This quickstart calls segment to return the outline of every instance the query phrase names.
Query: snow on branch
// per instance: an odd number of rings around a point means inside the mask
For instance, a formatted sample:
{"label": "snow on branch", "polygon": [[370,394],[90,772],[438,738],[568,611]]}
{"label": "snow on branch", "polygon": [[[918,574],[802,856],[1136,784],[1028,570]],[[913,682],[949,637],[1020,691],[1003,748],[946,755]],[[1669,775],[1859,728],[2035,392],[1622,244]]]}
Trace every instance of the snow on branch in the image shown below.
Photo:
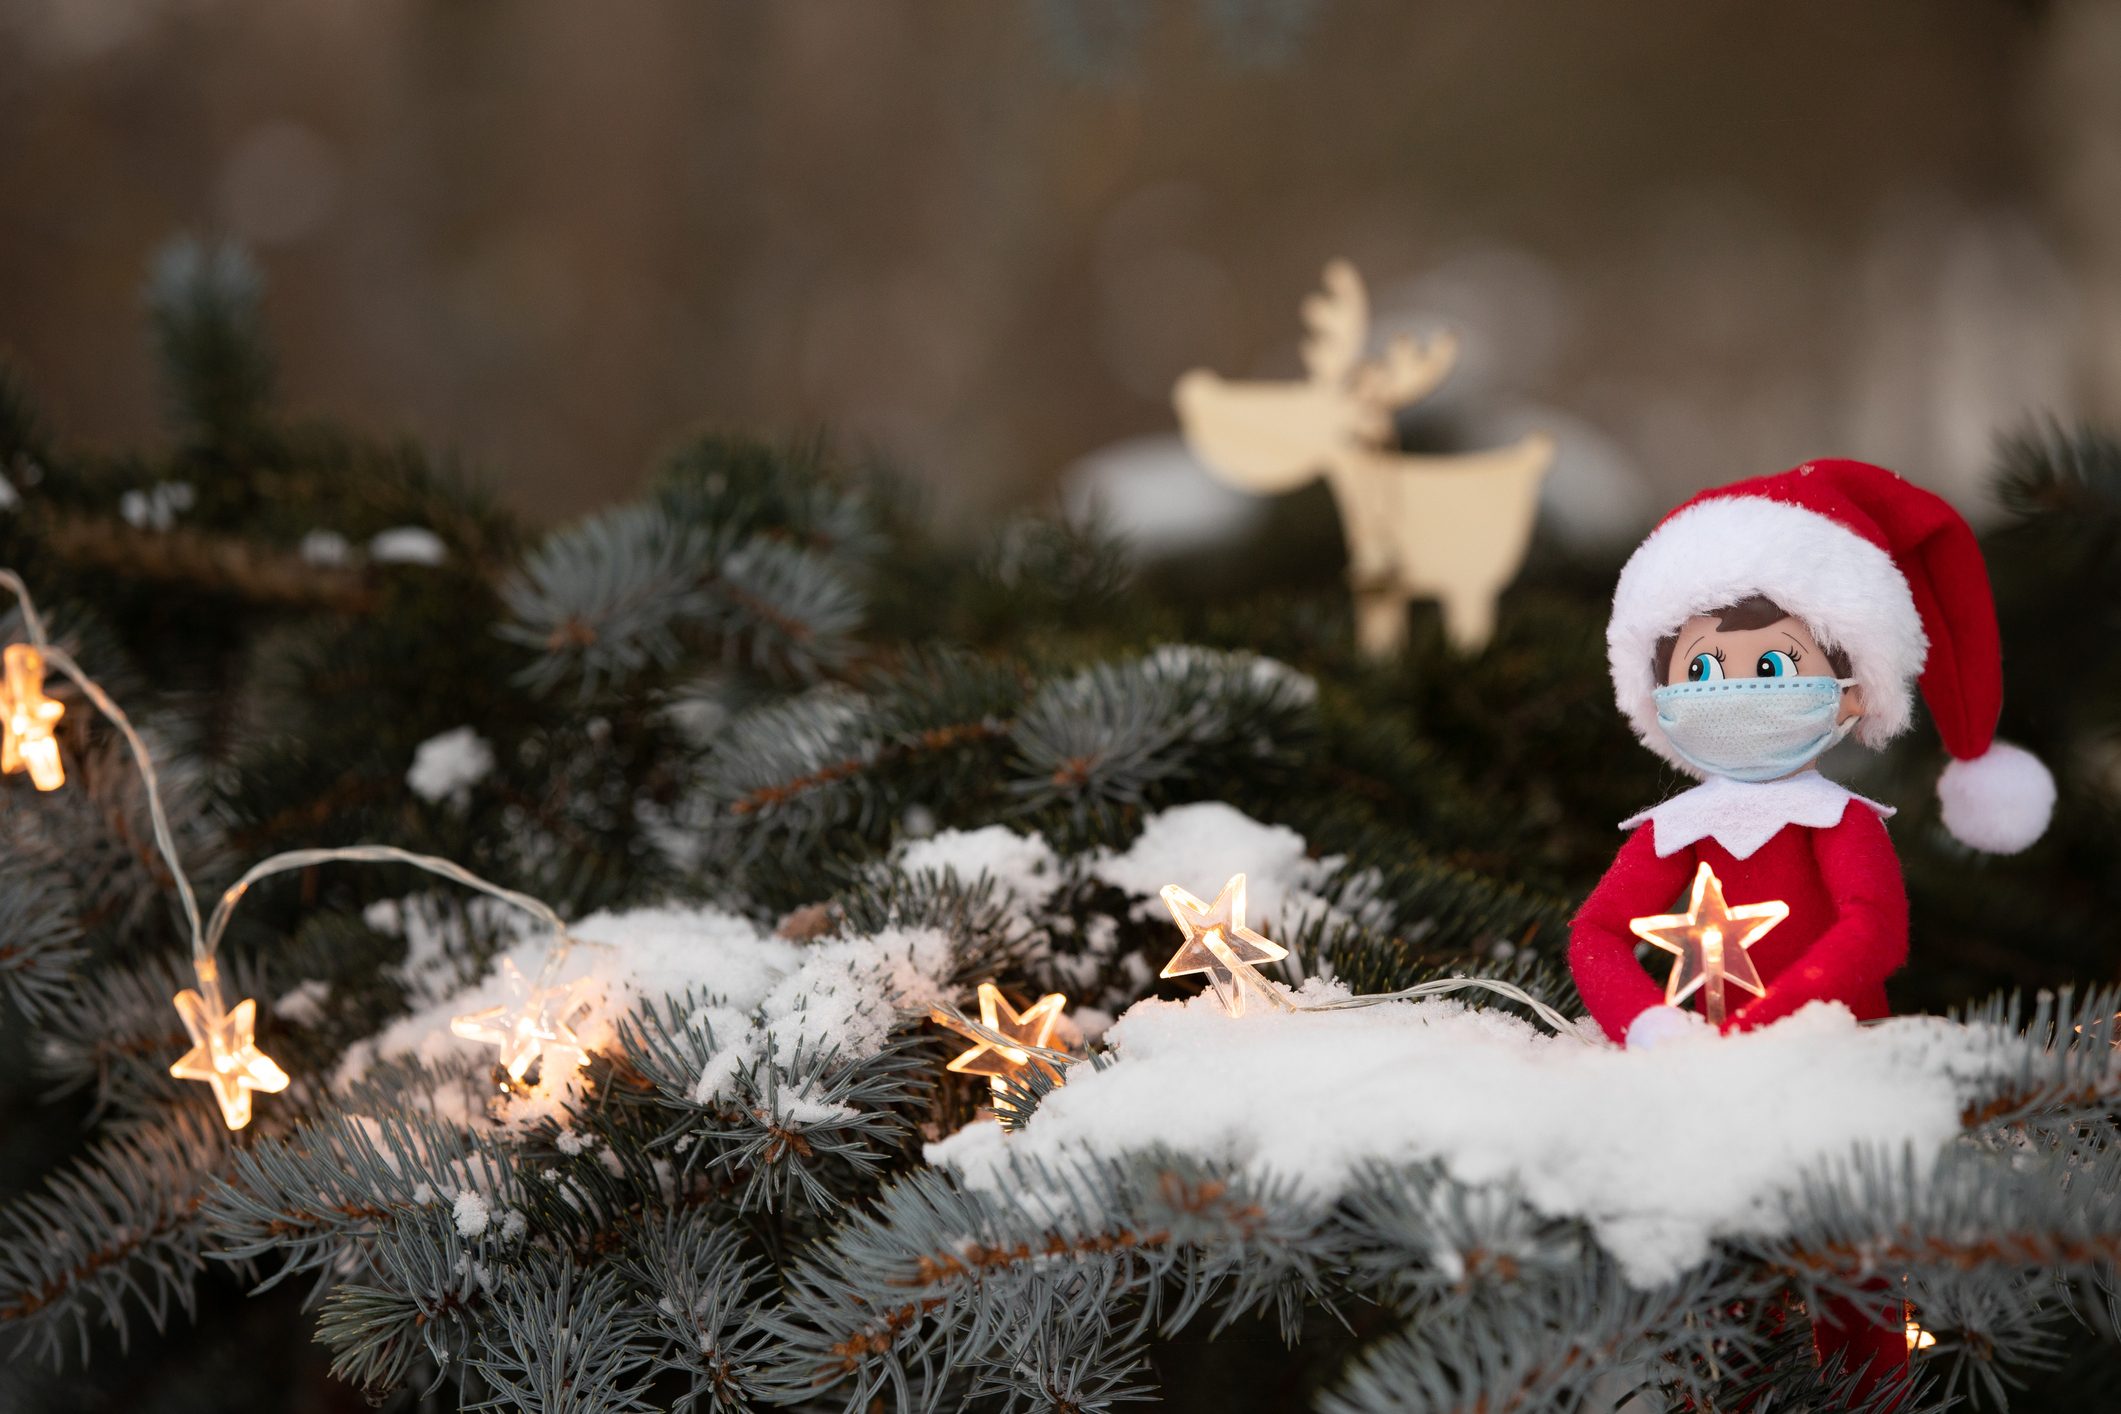
{"label": "snow on branch", "polygon": [[[1117,1063],[1072,1077],[1012,1134],[977,1124],[929,1148],[929,1156],[979,1191],[1010,1192],[1026,1184],[1027,1165],[1159,1149],[1290,1178],[1310,1201],[1329,1202],[1369,1166],[1433,1162],[1462,1184],[1505,1188],[1545,1215],[1583,1220],[1637,1285],[1662,1283],[1707,1260],[1716,1240],[1786,1231],[1790,1198],[1810,1172],[1864,1145],[1933,1155],[1961,1135],[1966,1106],[2002,1075],[2014,1048],[2002,1033],[1924,1017],[1860,1027],[1843,1009],[1821,1005],[1754,1034],[1699,1038],[1652,1052],[1626,1052],[1541,1033],[1522,1021],[1445,1002],[1391,1004],[1352,1012],[1225,1015],[1210,997],[1185,1003],[1141,1002],[1109,1032]],[[1303,999],[1320,1000],[1330,989],[1312,986]]]}

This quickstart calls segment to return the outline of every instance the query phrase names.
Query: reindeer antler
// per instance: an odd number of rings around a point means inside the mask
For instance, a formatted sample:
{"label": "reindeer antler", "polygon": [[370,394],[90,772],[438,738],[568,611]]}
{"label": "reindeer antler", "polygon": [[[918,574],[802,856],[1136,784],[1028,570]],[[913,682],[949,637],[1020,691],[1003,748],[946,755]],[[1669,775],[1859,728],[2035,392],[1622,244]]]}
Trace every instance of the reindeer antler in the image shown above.
{"label": "reindeer antler", "polygon": [[1362,360],[1368,333],[1368,303],[1364,284],[1351,262],[1335,259],[1324,268],[1321,291],[1305,298],[1302,315],[1310,332],[1302,346],[1303,360],[1313,385],[1342,389],[1362,408],[1366,425],[1426,396],[1451,372],[1459,349],[1455,337],[1446,331],[1420,343],[1403,335],[1392,340],[1380,359]]}
{"label": "reindeer antler", "polygon": [[1366,341],[1368,318],[1366,293],[1358,272],[1350,262],[1336,258],[1324,267],[1322,291],[1306,297],[1301,308],[1309,333],[1302,345],[1302,359],[1314,385],[1341,386],[1356,370]]}
{"label": "reindeer antler", "polygon": [[1452,372],[1458,352],[1457,337],[1446,330],[1418,344],[1407,336],[1394,337],[1381,359],[1364,363],[1354,374],[1353,393],[1359,400],[1383,408],[1395,408],[1421,400]]}

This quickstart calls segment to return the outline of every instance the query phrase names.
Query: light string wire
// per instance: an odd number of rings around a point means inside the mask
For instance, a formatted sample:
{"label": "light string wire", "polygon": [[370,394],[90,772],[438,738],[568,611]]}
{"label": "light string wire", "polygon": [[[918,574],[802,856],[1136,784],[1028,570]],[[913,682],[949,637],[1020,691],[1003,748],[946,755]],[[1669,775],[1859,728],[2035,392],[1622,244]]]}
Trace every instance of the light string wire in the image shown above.
{"label": "light string wire", "polygon": [[379,844],[293,850],[274,855],[253,865],[222,894],[209,920],[203,923],[194,889],[177,848],[163,800],[152,753],[125,712],[65,649],[51,642],[47,626],[24,580],[12,569],[0,568],[0,586],[15,594],[29,639],[45,661],[77,686],[97,710],[119,730],[128,745],[144,787],[154,842],[177,888],[190,937],[193,966],[200,992],[216,1013],[227,1010],[218,977],[217,948],[234,911],[251,885],[271,875],[331,862],[400,863],[446,878],[519,908],[552,928],[554,936],[535,985],[548,985],[574,945],[564,919],[543,901],[484,879],[451,860]]}
{"label": "light string wire", "polygon": [[[1231,969],[1238,979],[1286,1013],[1343,1011],[1394,1002],[1432,999],[1469,989],[1485,990],[1527,1007],[1559,1036],[1585,1040],[1576,1021],[1520,987],[1500,979],[1460,976],[1436,979],[1389,993],[1367,994],[1316,1003],[1297,1003],[1250,965],[1237,960]],[[1019,1053],[1052,1066],[1056,1072],[1087,1059],[1069,1051],[1031,1044],[988,1027],[952,1003],[931,1008],[931,1014],[948,1018],[951,1027],[1003,1054]]]}
{"label": "light string wire", "polygon": [[1546,1002],[1505,980],[1456,974],[1385,993],[1361,994],[1339,999],[1307,1003],[1295,1001],[1284,986],[1277,985],[1227,947],[1211,944],[1211,951],[1235,980],[1279,1010],[1289,1013],[1343,1011],[1401,1001],[1426,1000],[1468,990],[1484,990],[1526,1007],[1558,1035],[1583,1038],[1578,1023]]}
{"label": "light string wire", "polygon": [[1527,1007],[1560,1036],[1582,1036],[1577,1021],[1516,985],[1499,979],[1455,975],[1433,980],[1389,993],[1358,995],[1347,998],[1303,1005],[1291,1004],[1293,1009],[1304,1011],[1335,1011],[1352,1009],[1402,1000],[1419,1000],[1444,996],[1461,990],[1482,989]]}
{"label": "light string wire", "polygon": [[[217,1014],[227,1010],[219,982],[217,950],[234,912],[253,884],[274,875],[336,862],[402,864],[451,880],[521,910],[551,928],[554,935],[532,989],[547,988],[575,945],[565,920],[544,901],[487,880],[451,860],[376,843],[285,851],[253,864],[222,893],[209,920],[202,922],[195,892],[176,846],[151,752],[126,713],[65,649],[51,642],[47,626],[24,580],[14,571],[0,567],[0,585],[16,595],[26,632],[44,660],[73,683],[124,737],[143,783],[154,841],[177,889],[191,941],[193,968],[202,996]],[[1308,1004],[1296,1003],[1250,965],[1233,956],[1220,956],[1236,980],[1283,1012],[1326,1012],[1442,996],[1462,990],[1482,989],[1524,1005],[1560,1035],[1581,1035],[1573,1020],[1507,981],[1461,976],[1434,980],[1397,991]],[[986,1044],[1062,1066],[1081,1060],[1071,1053],[1007,1038],[952,1007],[946,1009],[968,1034]]]}
{"label": "light string wire", "polygon": [[975,1019],[953,1004],[942,1004],[929,1009],[930,1017],[947,1017],[954,1028],[961,1028],[966,1036],[1006,1055],[1016,1051],[1057,1067],[1083,1062],[1085,1058],[1068,1051],[1011,1038]]}
{"label": "light string wire", "polygon": [[276,854],[256,863],[224,891],[204,931],[200,954],[209,968],[233,912],[253,884],[269,876],[333,862],[404,864],[451,880],[506,903],[531,915],[551,928],[555,939],[539,975],[539,987],[547,984],[574,944],[566,922],[553,908],[533,896],[494,883],[447,859],[418,853],[389,845],[366,843],[351,846],[297,849]]}
{"label": "light string wire", "polygon": [[1511,983],[1498,979],[1458,975],[1436,979],[1387,993],[1361,994],[1339,999],[1306,1003],[1291,1000],[1284,988],[1273,983],[1254,967],[1231,954],[1219,957],[1240,982],[1284,1012],[1328,1012],[1354,1009],[1401,1001],[1432,999],[1467,990],[1485,990],[1527,1007],[1558,1035],[1581,1037],[1580,1027],[1574,1020],[1542,1000]]}
{"label": "light string wire", "polygon": [[[181,901],[193,947],[195,965],[212,970],[211,952],[206,948],[196,896],[178,852],[164,806],[151,753],[126,714],[97,682],[83,670],[68,651],[50,642],[47,627],[24,581],[12,570],[0,569],[0,583],[16,594],[26,631],[42,658],[73,682],[99,711],[118,728],[127,743],[144,784],[154,841],[172,876]],[[202,972],[202,984],[208,979]]]}

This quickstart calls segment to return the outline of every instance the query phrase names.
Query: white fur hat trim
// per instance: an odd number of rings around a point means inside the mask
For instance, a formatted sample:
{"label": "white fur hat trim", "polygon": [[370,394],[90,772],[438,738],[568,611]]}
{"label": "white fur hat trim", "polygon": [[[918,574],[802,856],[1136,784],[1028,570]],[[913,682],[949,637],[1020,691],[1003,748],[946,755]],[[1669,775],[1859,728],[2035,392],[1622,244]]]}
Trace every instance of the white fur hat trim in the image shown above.
{"label": "white fur hat trim", "polygon": [[1617,701],[1645,745],[1689,773],[1656,724],[1653,694],[1662,681],[1653,659],[1657,643],[1691,617],[1763,594],[1806,623],[1822,646],[1845,649],[1864,695],[1865,713],[1854,735],[1875,748],[1905,730],[1911,719],[1914,687],[1929,646],[1908,583],[1886,551],[1827,516],[1781,501],[1752,495],[1704,500],[1671,516],[1644,540],[1621,571],[1606,639]]}

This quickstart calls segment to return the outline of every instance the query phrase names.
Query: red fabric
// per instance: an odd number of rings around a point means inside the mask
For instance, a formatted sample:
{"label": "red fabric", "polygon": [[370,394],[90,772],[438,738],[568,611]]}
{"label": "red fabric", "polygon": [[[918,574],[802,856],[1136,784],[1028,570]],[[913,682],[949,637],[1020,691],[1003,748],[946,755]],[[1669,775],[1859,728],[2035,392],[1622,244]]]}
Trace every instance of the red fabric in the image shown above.
{"label": "red fabric", "polygon": [[1930,647],[1921,678],[1921,690],[1948,753],[1958,759],[1976,759],[1990,748],[2003,699],[2000,638],[1990,583],[1976,537],[1959,513],[1941,498],[1878,466],[1844,459],[1820,459],[1786,471],[1704,491],[1673,510],[1672,515],[1704,500],[1749,496],[1777,500],[1824,516],[1887,551],[1907,581]]}
{"label": "red fabric", "polygon": [[[1569,965],[1591,1016],[1618,1042],[1642,1010],[1663,1004],[1667,963],[1663,953],[1639,962],[1630,919],[1680,909],[1699,862],[1709,862],[1733,905],[1781,898],[1791,914],[1749,950],[1767,990],[1733,1014],[1725,1029],[1746,1029],[1788,1015],[1812,1000],[1842,1001],[1862,1020],[1888,1015],[1883,983],[1907,958],[1908,905],[1898,862],[1882,820],[1860,800],[1850,799],[1838,824],[1826,830],[1787,825],[1749,858],[1740,861],[1709,837],[1662,859],[1654,851],[1653,823],[1634,830],[1572,923]],[[1905,1306],[1883,1300],[1874,1312],[1837,1299],[1826,1303],[1813,1321],[1815,1349],[1820,1358],[1840,1354],[1847,1370],[1863,1369],[1859,1398],[1906,1376]]]}
{"label": "red fabric", "polygon": [[1740,861],[1709,837],[1661,859],[1654,852],[1653,823],[1634,830],[1572,923],[1569,961],[1579,991],[1594,1019],[1617,1042],[1640,1012],[1663,1003],[1668,966],[1664,954],[1639,962],[1630,920],[1680,909],[1699,862],[1710,863],[1731,905],[1778,899],[1789,905],[1790,915],[1749,950],[1767,990],[1735,1011],[1725,1029],[1746,1029],[1786,1016],[1812,1000],[1839,1000],[1863,1020],[1888,1015],[1883,983],[1907,958],[1908,907],[1899,865],[1882,820],[1863,802],[1851,799],[1838,823],[1828,830],[1787,825],[1749,858]]}
{"label": "red fabric", "polygon": [[[1908,1309],[1903,1299],[1893,1299],[1859,1305],[1836,1297],[1823,1303],[1813,1323],[1815,1358],[1822,1364],[1838,1354],[1845,1372],[1863,1372],[1854,1394],[1860,1399],[1869,1398],[1885,1385],[1905,1379],[1912,1360],[1907,1341]],[[1867,1284],[1867,1289],[1884,1294],[1892,1289],[1889,1283],[1877,1281]],[[1898,1399],[1885,1404],[1885,1408],[1897,1408]]]}

